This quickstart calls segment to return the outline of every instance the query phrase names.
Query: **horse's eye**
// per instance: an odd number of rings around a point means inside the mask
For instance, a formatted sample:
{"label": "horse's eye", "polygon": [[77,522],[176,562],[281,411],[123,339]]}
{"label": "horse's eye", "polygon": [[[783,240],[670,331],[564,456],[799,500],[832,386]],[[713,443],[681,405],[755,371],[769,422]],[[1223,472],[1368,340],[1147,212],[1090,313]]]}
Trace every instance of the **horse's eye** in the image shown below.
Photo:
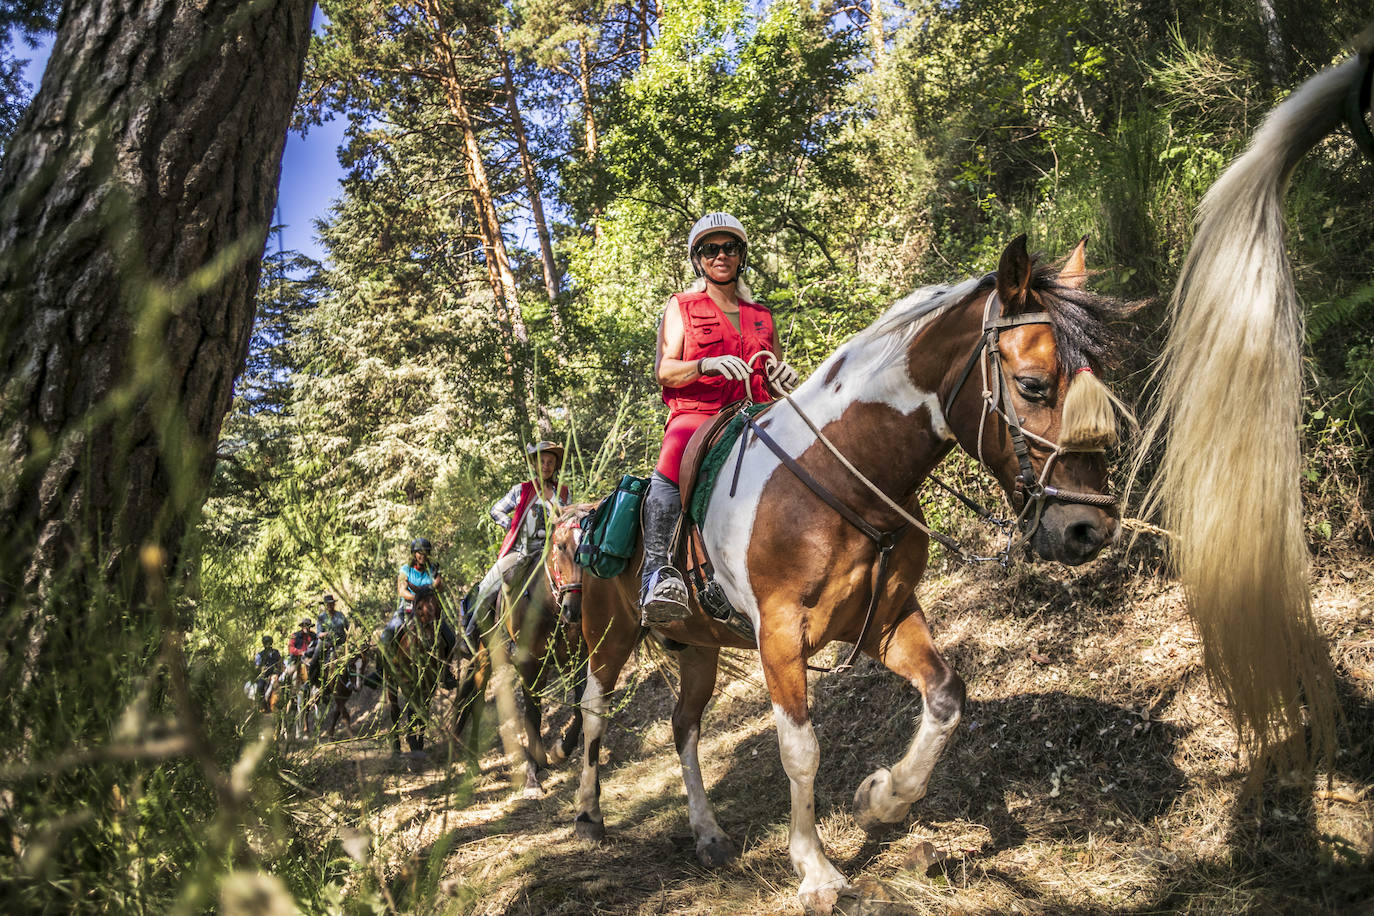
{"label": "horse's eye", "polygon": [[1050,384],[1048,379],[1034,376],[1017,376],[1015,380],[1020,393],[1029,400],[1042,401],[1048,398],[1050,391]]}

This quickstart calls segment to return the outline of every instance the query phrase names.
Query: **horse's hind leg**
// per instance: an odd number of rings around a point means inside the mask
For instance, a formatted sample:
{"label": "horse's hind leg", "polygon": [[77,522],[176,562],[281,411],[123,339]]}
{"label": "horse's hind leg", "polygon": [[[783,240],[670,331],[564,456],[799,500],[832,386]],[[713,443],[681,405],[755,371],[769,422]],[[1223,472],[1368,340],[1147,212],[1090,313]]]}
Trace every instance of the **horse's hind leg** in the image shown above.
{"label": "horse's hind leg", "polygon": [[715,688],[719,650],[715,648],[689,647],[680,652],[681,691],[672,719],[675,745],[679,755],[688,803],[690,821],[696,841],[696,854],[701,864],[713,868],[722,866],[737,856],[735,847],[718,824],[704,787],[698,756],[701,715]]}
{"label": "horse's hind leg", "polygon": [[924,708],[917,731],[905,755],[889,769],[882,768],[869,775],[858,788],[854,800],[855,818],[866,829],[903,821],[912,803],[924,796],[934,767],[960,720],[965,698],[964,682],[940,655],[934,645],[925,618],[914,597],[909,598],[897,623],[862,647],[865,651],[918,688],[923,698]]}

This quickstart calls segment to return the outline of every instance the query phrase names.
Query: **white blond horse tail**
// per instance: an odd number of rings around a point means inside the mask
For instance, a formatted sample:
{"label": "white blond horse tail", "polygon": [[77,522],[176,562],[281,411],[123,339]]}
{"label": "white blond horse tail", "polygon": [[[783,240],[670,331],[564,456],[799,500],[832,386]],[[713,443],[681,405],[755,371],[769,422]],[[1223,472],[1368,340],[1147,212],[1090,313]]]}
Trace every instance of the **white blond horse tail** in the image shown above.
{"label": "white blond horse tail", "polygon": [[[1159,364],[1159,410],[1147,428],[1137,470],[1152,439],[1164,433],[1167,445],[1147,502],[1162,509],[1165,526],[1175,533],[1174,558],[1203,645],[1206,670],[1229,704],[1231,715],[1256,764],[1271,757],[1281,767],[1304,766],[1334,750],[1335,710],[1331,663],[1312,615],[1299,487],[1302,468],[1296,432],[1301,421],[1301,349],[1303,320],[1284,246],[1283,196],[1299,159],[1339,123],[1347,95],[1362,73],[1354,58],[1312,78],[1269,114],[1247,149],[1209,190],[1199,208],[1196,235],[1172,300],[1170,335]],[[1303,740],[1303,725],[1312,727],[1311,744]]]}

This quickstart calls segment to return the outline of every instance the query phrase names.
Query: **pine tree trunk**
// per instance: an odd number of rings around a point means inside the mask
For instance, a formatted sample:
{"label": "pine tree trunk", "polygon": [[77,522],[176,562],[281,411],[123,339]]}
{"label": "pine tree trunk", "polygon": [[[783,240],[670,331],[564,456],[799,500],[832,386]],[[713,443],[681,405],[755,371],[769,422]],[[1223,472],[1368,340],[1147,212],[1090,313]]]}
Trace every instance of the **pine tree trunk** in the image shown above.
{"label": "pine tree trunk", "polygon": [[525,369],[522,352],[528,344],[528,335],[519,306],[515,279],[511,268],[492,189],[459,72],[459,63],[452,42],[448,22],[439,0],[427,0],[426,7],[435,36],[445,95],[449,108],[463,135],[464,163],[483,241],[489,278],[493,292],[496,321],[512,338],[504,348],[503,355],[510,375],[521,437],[526,436],[532,406],[539,405],[532,379]]}
{"label": "pine tree trunk", "polygon": [[[590,56],[585,38],[578,40],[579,63],[577,81],[582,97],[582,105],[584,121],[584,140],[587,159],[588,163],[595,163],[598,155],[598,135],[593,108],[590,69]],[[594,237],[599,243],[603,235],[601,224],[601,209],[596,205],[593,209],[593,229]]]}
{"label": "pine tree trunk", "polygon": [[874,68],[882,68],[886,58],[886,39],[884,15],[881,6],[881,0],[870,0],[868,31],[873,53]]}
{"label": "pine tree trunk", "polygon": [[1291,82],[1284,43],[1279,27],[1278,18],[1272,0],[1256,0],[1257,12],[1267,51],[1266,67],[1273,85],[1277,87],[1286,86]]}
{"label": "pine tree trunk", "polygon": [[[544,281],[549,303],[555,303],[559,290],[559,281],[553,256],[551,238],[545,217],[538,177],[530,151],[522,115],[520,110],[515,80],[500,28],[496,27],[495,32],[507,97],[507,106],[517,146],[540,247]],[[557,306],[552,310],[557,323]]]}
{"label": "pine tree trunk", "polygon": [[276,194],[282,152],[310,33],[312,0],[111,0],[73,3],[64,10],[40,89],[7,148],[0,175],[0,510],[14,527],[0,547],[0,607],[22,590],[44,592],[55,573],[97,568],[108,583],[128,586],[138,557],[174,561],[203,500],[221,424],[250,339],[260,262]]}

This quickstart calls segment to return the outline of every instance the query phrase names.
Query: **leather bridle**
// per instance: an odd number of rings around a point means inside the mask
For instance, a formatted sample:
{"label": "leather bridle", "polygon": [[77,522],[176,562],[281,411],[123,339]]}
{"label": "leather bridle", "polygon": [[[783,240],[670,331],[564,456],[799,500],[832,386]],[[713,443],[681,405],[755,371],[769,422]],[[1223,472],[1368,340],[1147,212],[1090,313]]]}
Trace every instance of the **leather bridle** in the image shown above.
{"label": "leather bridle", "polygon": [[[1049,313],[1042,311],[1003,317],[1000,297],[994,286],[987,298],[984,312],[983,331],[956,382],[943,403],[943,412],[947,418],[957,396],[967,382],[975,366],[981,367],[984,385],[981,395],[986,407],[980,420],[977,441],[980,463],[986,464],[981,455],[983,423],[988,415],[997,415],[1006,426],[1019,467],[1014,490],[1021,496],[1022,504],[1013,525],[1018,529],[1031,512],[1031,525],[1023,534],[1022,541],[1028,539],[1038,527],[1045,503],[1050,500],[1112,508],[1118,501],[1109,495],[1060,488],[1046,483],[1060,455],[1067,451],[1101,451],[1101,449],[1068,449],[1024,429],[1012,405],[1010,389],[999,346],[1002,331],[1031,324],[1053,324]],[[1052,450],[1039,474],[1035,474],[1030,458],[1031,439]],[[931,475],[939,485],[953,492],[987,519],[989,515]],[[1009,542],[1005,555],[1009,555],[1013,545]],[[997,354],[995,359],[986,358],[989,354]]]}

